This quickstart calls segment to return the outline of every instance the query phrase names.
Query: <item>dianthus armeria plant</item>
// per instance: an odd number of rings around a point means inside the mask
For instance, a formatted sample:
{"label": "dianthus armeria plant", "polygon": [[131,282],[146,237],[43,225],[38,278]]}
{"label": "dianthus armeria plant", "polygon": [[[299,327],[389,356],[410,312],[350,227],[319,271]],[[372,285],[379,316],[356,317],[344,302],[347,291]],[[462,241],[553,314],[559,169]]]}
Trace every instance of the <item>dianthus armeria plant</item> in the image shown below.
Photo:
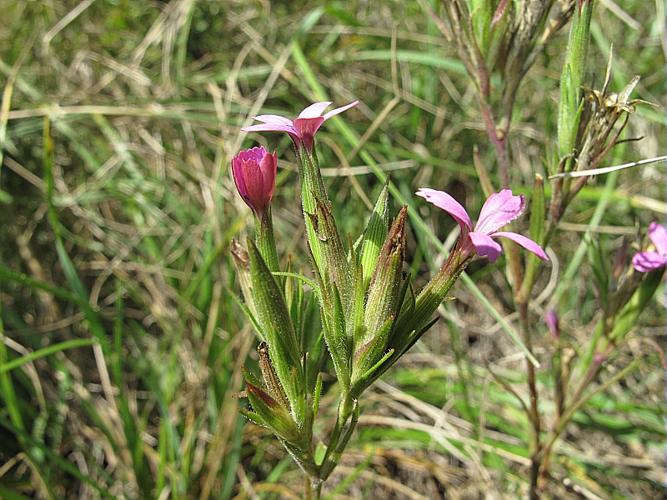
{"label": "dianthus armeria plant", "polygon": [[[311,267],[301,274],[292,269],[288,259],[279,259],[273,232],[271,201],[275,186],[277,156],[258,146],[241,152],[232,160],[232,170],[239,194],[252,210],[256,223],[254,236],[243,245],[234,243],[233,252],[244,301],[242,305],[258,336],[258,370],[247,369],[245,395],[250,405],[242,410],[251,421],[272,430],[304,473],[306,496],[319,497],[322,485],[338,463],[354,431],[361,410],[360,401],[365,390],[415,344],[435,322],[435,312],[469,262],[475,258],[496,259],[502,250],[496,238],[510,239],[543,260],[549,259],[539,245],[523,235],[500,230],[524,212],[525,199],[505,189],[488,197],[475,227],[464,207],[446,192],[421,187],[416,194],[448,213],[460,226],[458,240],[445,263],[420,291],[415,293],[405,272],[407,207],[402,207],[390,223],[390,202],[386,185],[381,192],[362,234],[355,238],[342,238],[320,171],[314,135],[326,120],[357,105],[357,101],[325,113],[331,102],[313,103],[292,120],[276,115],[257,115],[258,124],[244,128],[249,132],[288,132],[296,151],[301,187],[301,204]],[[324,376],[330,366],[337,383],[337,419],[331,429],[316,427]]]}

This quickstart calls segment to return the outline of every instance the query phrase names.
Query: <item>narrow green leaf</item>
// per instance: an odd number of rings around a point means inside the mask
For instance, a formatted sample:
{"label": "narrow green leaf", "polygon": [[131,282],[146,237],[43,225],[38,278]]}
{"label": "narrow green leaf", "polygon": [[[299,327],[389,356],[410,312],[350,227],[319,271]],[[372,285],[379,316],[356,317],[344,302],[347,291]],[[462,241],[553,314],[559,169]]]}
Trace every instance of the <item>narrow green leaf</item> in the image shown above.
{"label": "narrow green leaf", "polygon": [[95,344],[97,340],[90,338],[85,339],[74,339],[48,346],[20,357],[4,363],[0,363],[0,374],[4,373],[34,361],[65,350],[88,346]]}
{"label": "narrow green leaf", "polygon": [[296,419],[302,421],[304,408],[303,393],[303,369],[295,330],[280,287],[262,258],[254,242],[249,237],[248,244],[249,265],[252,284],[252,297],[257,313],[257,318],[265,338],[269,346],[269,352],[277,374],[285,390]]}
{"label": "narrow green leaf", "polygon": [[378,256],[387,234],[389,228],[388,201],[388,185],[386,181],[376,202],[363,235],[363,240],[360,260],[363,271],[363,275],[364,283],[367,285],[375,269]]}

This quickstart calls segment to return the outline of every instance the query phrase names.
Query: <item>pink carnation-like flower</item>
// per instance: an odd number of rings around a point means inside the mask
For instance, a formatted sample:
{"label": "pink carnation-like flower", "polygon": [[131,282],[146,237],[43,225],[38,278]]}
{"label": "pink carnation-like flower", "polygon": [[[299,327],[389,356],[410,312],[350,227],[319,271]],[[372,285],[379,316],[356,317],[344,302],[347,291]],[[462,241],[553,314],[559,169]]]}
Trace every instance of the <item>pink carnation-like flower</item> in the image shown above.
{"label": "pink carnation-like flower", "polygon": [[274,191],[277,171],[277,155],[268,153],[263,147],[254,147],[247,150],[240,151],[232,160],[232,170],[235,183],[239,194],[252,210],[259,216],[263,214],[269,205]]}
{"label": "pink carnation-like flower", "polygon": [[293,120],[277,115],[259,115],[254,117],[254,119],[263,123],[242,128],[243,131],[253,131],[257,132],[270,131],[287,132],[290,136],[297,146],[303,145],[309,152],[312,148],[314,136],[320,127],[326,120],[347,110],[357,105],[359,101],[355,101],[343,106],[322,114],[327,107],[333,103],[325,100],[325,102],[317,102],[307,107]]}
{"label": "pink carnation-like flower", "polygon": [[667,229],[663,226],[653,221],[649,226],[648,235],[654,246],[656,251],[651,251],[639,252],[634,255],[632,262],[635,269],[640,272],[648,272],[662,267],[667,266]]}
{"label": "pink carnation-like flower", "polygon": [[549,261],[548,257],[540,246],[529,238],[513,232],[504,232],[498,230],[523,214],[525,203],[523,195],[514,196],[510,189],[504,189],[498,193],[493,193],[486,201],[482,207],[478,221],[474,229],[470,217],[462,205],[455,200],[452,196],[445,192],[428,188],[420,188],[416,194],[445,211],[456,220],[461,229],[464,249],[472,251],[481,256],[488,257],[491,262],[495,261],[502,251],[502,247],[494,239],[500,237],[508,238],[536,255],[542,260]]}

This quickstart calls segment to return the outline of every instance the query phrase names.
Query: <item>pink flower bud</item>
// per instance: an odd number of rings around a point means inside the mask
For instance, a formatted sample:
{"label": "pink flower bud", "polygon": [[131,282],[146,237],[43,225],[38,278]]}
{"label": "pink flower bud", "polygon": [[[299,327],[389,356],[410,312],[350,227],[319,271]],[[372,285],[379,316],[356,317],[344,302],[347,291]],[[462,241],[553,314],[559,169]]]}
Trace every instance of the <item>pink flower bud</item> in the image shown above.
{"label": "pink flower bud", "polygon": [[558,339],[560,335],[559,324],[559,319],[557,313],[552,309],[548,309],[545,314],[544,320],[551,334],[554,339]]}
{"label": "pink flower bud", "polygon": [[239,152],[232,160],[232,170],[235,183],[239,194],[250,208],[260,217],[269,206],[274,190],[277,170],[277,157],[275,153],[270,154],[261,146]]}

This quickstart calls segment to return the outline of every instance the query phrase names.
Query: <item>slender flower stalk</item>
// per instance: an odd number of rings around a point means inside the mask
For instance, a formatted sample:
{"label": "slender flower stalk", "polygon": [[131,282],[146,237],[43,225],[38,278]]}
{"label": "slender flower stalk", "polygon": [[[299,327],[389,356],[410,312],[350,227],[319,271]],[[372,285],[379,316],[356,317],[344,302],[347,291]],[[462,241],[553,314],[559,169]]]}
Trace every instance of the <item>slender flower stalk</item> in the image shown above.
{"label": "slender flower stalk", "polygon": [[655,251],[644,251],[636,253],[632,260],[633,266],[637,271],[645,273],[667,266],[667,228],[653,221],[649,226],[648,232],[649,238],[655,247]]}

